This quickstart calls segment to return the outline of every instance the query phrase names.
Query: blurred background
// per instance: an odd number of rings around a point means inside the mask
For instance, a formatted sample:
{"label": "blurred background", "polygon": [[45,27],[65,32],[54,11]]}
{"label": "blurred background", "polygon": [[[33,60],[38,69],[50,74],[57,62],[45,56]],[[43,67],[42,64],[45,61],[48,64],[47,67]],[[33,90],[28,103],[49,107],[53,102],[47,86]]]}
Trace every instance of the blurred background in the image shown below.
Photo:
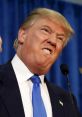
{"label": "blurred background", "polygon": [[25,19],[28,15],[29,12],[35,8],[42,7],[44,7],[52,9],[57,11],[61,13],[65,16],[70,23],[73,28],[74,28],[75,32],[74,36],[72,37],[67,46],[66,46],[56,62],[52,67],[48,74],[46,74],[46,75],[48,79],[49,80],[56,85],[60,86],[61,87],[65,90],[68,91],[67,80],[65,76],[61,73],[60,68],[60,66],[63,62],[63,64],[67,64],[69,68],[69,78],[72,92],[76,98],[78,107],[81,113],[82,113],[82,0],[0,0],[0,37],[2,38],[3,44],[2,43],[3,50],[0,54],[0,63],[1,65],[6,63],[7,61],[11,60],[15,53],[14,46],[13,48],[13,43],[14,41],[17,37],[18,30],[20,26]]}

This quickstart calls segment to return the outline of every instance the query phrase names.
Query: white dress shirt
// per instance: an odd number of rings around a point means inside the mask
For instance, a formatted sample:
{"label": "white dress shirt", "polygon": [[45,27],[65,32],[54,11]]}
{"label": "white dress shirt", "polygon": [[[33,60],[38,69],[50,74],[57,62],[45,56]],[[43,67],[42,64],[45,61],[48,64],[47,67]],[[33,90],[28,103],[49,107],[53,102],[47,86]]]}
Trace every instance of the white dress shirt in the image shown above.
{"label": "white dress shirt", "polygon": [[[31,81],[32,80],[28,80],[31,79],[29,78],[33,76],[33,72],[32,74],[27,67],[25,65],[19,58],[17,55],[15,55],[11,63],[12,63],[13,68],[16,76],[20,92],[23,105],[25,116],[26,117],[33,117],[33,113],[32,100],[32,91],[33,85]],[[52,117],[52,110],[51,106],[50,99],[47,87],[45,82],[44,81],[44,75],[40,75],[42,76],[39,76],[41,80],[42,83],[40,85],[41,90],[41,94],[45,107],[47,113],[47,117]]]}

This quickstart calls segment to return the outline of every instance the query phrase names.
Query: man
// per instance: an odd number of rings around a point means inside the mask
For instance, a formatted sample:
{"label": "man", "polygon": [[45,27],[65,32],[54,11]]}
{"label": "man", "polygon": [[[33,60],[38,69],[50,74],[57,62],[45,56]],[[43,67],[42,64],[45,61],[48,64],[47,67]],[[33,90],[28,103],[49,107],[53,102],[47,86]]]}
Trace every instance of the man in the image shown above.
{"label": "man", "polygon": [[[38,8],[29,14],[28,18],[25,21],[21,26],[18,33],[18,37],[14,45],[17,53],[14,57],[10,63],[9,61],[6,65],[2,65],[0,69],[0,117],[34,117],[34,108],[32,102],[32,96],[33,84],[31,80],[30,80],[33,75],[36,74],[38,75],[40,80],[41,80],[40,86],[41,92],[41,97],[43,101],[46,112],[46,117],[80,117],[76,104],[74,102],[74,107],[71,103],[69,93],[67,93],[60,88],[55,86],[48,82],[46,78],[44,78],[44,76],[50,69],[52,65],[56,60],[64,47],[69,39],[70,37],[74,32],[70,25],[64,17],[59,13],[55,11],[44,8]],[[36,100],[38,103],[37,107],[39,108],[40,106],[38,100]],[[37,116],[40,117],[40,116],[41,115]]]}

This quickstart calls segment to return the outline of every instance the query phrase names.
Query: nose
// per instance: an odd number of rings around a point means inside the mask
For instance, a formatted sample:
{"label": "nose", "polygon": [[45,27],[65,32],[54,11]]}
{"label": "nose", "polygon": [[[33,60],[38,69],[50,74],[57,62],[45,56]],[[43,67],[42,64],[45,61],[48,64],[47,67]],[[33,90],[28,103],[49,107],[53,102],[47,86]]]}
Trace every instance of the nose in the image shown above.
{"label": "nose", "polygon": [[49,42],[52,46],[56,47],[57,45],[57,40],[55,35],[51,35],[48,41],[48,44]]}

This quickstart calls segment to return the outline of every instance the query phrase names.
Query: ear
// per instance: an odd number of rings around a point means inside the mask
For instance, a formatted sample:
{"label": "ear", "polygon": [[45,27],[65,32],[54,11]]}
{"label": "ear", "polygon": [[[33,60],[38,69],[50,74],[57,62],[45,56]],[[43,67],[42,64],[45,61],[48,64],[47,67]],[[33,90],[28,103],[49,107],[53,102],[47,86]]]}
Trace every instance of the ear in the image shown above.
{"label": "ear", "polygon": [[18,42],[22,44],[24,43],[25,37],[25,30],[24,29],[20,29],[18,33]]}

